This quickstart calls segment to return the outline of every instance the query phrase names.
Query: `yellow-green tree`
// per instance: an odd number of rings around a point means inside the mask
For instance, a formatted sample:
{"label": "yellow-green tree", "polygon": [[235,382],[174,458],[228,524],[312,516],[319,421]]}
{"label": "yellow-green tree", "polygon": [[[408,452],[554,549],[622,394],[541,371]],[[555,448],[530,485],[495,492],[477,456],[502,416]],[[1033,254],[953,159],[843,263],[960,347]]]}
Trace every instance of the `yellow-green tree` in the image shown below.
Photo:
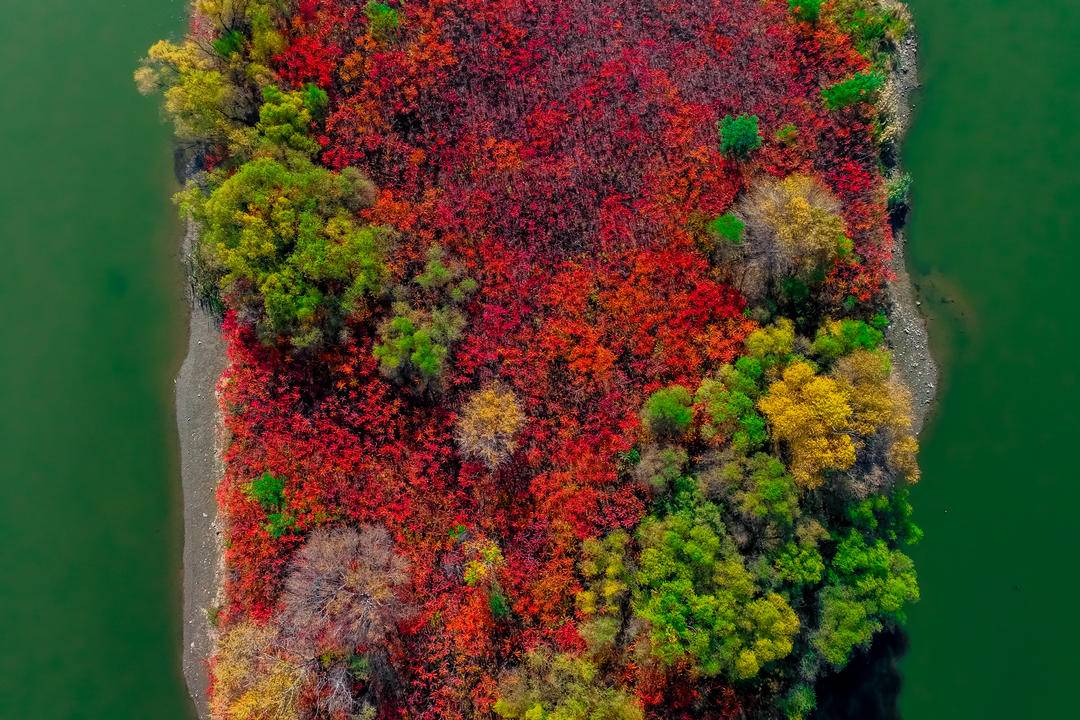
{"label": "yellow-green tree", "polygon": [[638,537],[642,550],[635,579],[633,606],[637,616],[649,622],[649,649],[666,666],[689,661],[702,675],[722,675],[730,679],[748,679],[756,676],[765,664],[789,655],[800,624],[796,614],[781,595],[760,590],[719,520],[718,509],[710,503],[702,503],[679,510],[663,518],[649,517],[639,526]]}
{"label": "yellow-green tree", "polygon": [[199,246],[200,260],[219,280],[220,290],[229,305],[239,311],[240,319],[249,321],[268,344],[284,339],[298,349],[335,341],[347,318],[365,318],[372,299],[382,293],[387,275],[384,259],[392,238],[387,230],[357,222],[351,206],[366,189],[348,174],[331,172],[298,155],[285,160],[263,157],[252,160],[207,193],[194,185],[182,194],[182,206],[203,228]]}
{"label": "yellow-green tree", "polygon": [[591,653],[600,657],[613,651],[621,627],[625,605],[630,593],[631,572],[626,559],[631,537],[624,531],[618,530],[602,538],[589,538],[583,542],[579,570],[583,578],[583,589],[575,596],[577,608],[583,619],[578,630],[586,641]]}
{"label": "yellow-green tree", "polygon": [[503,677],[498,686],[498,699],[492,708],[499,717],[527,720],[642,720],[644,716],[641,707],[632,695],[604,681],[596,665],[588,659],[565,654],[555,654],[544,648],[527,653],[523,664]]}

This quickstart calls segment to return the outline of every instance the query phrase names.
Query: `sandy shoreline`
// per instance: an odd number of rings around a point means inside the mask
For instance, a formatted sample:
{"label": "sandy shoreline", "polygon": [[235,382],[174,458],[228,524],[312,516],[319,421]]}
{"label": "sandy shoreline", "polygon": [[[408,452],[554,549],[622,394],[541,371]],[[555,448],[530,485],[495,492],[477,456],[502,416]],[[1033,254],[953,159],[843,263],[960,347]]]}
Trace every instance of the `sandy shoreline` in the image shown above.
{"label": "sandy shoreline", "polygon": [[[200,717],[207,718],[208,660],[211,648],[209,610],[219,605],[220,563],[222,558],[220,536],[217,519],[216,487],[223,473],[219,439],[223,429],[216,392],[217,382],[226,365],[225,345],[215,321],[189,294],[191,308],[188,350],[175,382],[177,427],[180,441],[182,487],[184,502],[183,589],[183,638],[182,669],[188,688]],[[183,257],[189,254],[197,229],[189,221],[183,243]]]}

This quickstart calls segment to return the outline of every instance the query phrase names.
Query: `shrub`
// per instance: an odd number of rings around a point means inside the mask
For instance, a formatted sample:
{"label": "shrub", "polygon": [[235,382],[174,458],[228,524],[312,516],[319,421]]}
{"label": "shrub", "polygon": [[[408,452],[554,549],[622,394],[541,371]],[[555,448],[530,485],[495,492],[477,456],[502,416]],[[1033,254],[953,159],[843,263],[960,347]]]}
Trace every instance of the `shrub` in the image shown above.
{"label": "shrub", "polygon": [[890,211],[895,211],[908,205],[911,189],[913,182],[912,177],[907,173],[898,173],[888,179],[886,186],[887,194],[887,202]]}
{"label": "shrub", "polygon": [[686,387],[676,385],[652,393],[645,403],[642,413],[643,424],[657,437],[673,437],[686,432],[693,422],[692,395]]}
{"label": "shrub", "polygon": [[283,502],[284,479],[276,476],[267,471],[247,485],[244,490],[246,495],[260,504],[263,509],[268,512],[279,509]]}
{"label": "shrub", "polygon": [[524,424],[526,417],[513,392],[497,384],[491,384],[475,393],[466,401],[456,424],[455,437],[459,448],[465,456],[478,459],[493,470],[511,455],[516,445],[515,437]]}
{"label": "shrub", "polygon": [[793,145],[798,138],[799,132],[797,126],[791,123],[787,123],[779,128],[774,135],[776,141],[784,145]]}
{"label": "shrub", "polygon": [[759,118],[755,115],[741,114],[737,116],[727,115],[717,124],[720,137],[720,151],[727,156],[743,159],[749,156],[752,151],[761,147],[762,143],[759,128]]}
{"label": "shrub", "polygon": [[889,59],[887,54],[891,47],[897,44],[907,33],[912,25],[908,11],[901,3],[876,0],[833,0],[830,13],[832,19],[843,32],[851,38],[855,47],[878,67],[885,67]]}
{"label": "shrub", "polygon": [[858,72],[850,78],[823,89],[821,95],[825,107],[830,110],[842,109],[858,103],[870,101],[884,83],[884,75],[879,72]]}

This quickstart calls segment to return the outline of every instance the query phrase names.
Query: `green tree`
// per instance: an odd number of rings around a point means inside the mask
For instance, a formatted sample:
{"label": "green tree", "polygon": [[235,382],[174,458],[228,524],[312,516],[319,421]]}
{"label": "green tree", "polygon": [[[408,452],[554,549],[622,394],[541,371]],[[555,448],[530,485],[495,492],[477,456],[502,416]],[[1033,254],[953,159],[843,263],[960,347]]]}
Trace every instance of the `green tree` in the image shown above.
{"label": "green tree", "polygon": [[819,626],[812,638],[812,644],[825,660],[837,669],[844,667],[848,661],[854,648],[868,646],[874,634],[882,628],[881,622],[869,614],[867,605],[854,598],[852,592],[845,588],[829,587],[820,596],[821,608]]}
{"label": "green tree", "polygon": [[825,570],[824,562],[819,551],[811,545],[805,545],[787,542],[776,555],[772,566],[778,577],[786,586],[796,588],[807,585],[815,585],[822,580]]}
{"label": "green tree", "polygon": [[881,539],[868,542],[861,533],[853,529],[839,539],[835,554],[828,567],[826,589],[822,592],[820,623],[812,638],[812,643],[829,663],[838,668],[845,666],[855,647],[866,646],[885,622],[903,623],[905,604],[919,600],[919,591],[913,563],[910,558],[899,550],[892,549]]}
{"label": "green tree", "polygon": [[710,496],[723,498],[746,520],[753,522],[766,522],[786,531],[791,529],[799,515],[798,487],[782,463],[776,458],[765,453],[756,453],[749,457],[736,453],[714,473],[702,478],[709,484],[706,489]]}
{"label": "green tree", "polygon": [[690,391],[683,386],[675,385],[655,392],[647,399],[642,412],[642,419],[647,428],[654,434],[661,437],[671,437],[686,433],[693,421],[692,398]]}
{"label": "green tree", "polygon": [[751,333],[746,339],[745,344],[748,356],[759,363],[763,371],[786,365],[792,357],[794,350],[795,334],[793,322],[786,318],[780,318],[774,323],[760,328]]}
{"label": "green tree", "polygon": [[720,150],[725,155],[741,159],[745,159],[753,151],[761,147],[762,143],[759,128],[759,118],[755,115],[741,114],[737,116],[727,115],[718,123],[718,130],[720,138]]}
{"label": "green tree", "polygon": [[882,73],[876,71],[856,73],[850,78],[830,86],[821,91],[822,100],[827,109],[834,110],[845,108],[858,103],[870,101],[882,86],[885,79]]}
{"label": "green tree", "polygon": [[827,363],[831,363],[857,349],[875,350],[883,344],[884,336],[878,329],[860,320],[844,319],[839,321],[826,320],[817,332],[811,348],[813,354]]}
{"label": "green tree", "polygon": [[220,59],[190,40],[180,44],[161,41],[152,46],[135,74],[135,80],[139,90],[145,94],[163,91],[166,112],[173,122],[176,136],[180,140],[225,143],[237,133],[246,115],[243,90],[235,87],[220,64]]}
{"label": "green tree", "polygon": [[633,470],[633,475],[641,484],[650,487],[656,494],[662,494],[677,490],[683,482],[685,469],[689,458],[685,449],[678,445],[662,445],[651,443],[645,445]]}
{"label": "green tree", "polygon": [[816,698],[813,686],[802,683],[793,688],[783,699],[781,703],[781,708],[788,720],[806,720],[816,707]]}
{"label": "green tree", "polygon": [[919,600],[919,590],[913,563],[909,557],[898,549],[892,549],[881,539],[868,543],[861,533],[851,530],[839,543],[829,569],[830,583],[852,588],[858,598],[865,602],[870,610],[876,615],[891,621],[902,623],[905,619],[904,608],[907,603]]}
{"label": "green tree", "polygon": [[317,107],[318,97],[302,91],[284,92],[273,86],[263,88],[263,103],[259,112],[259,120],[255,128],[263,140],[263,147],[271,150],[278,149],[295,151],[309,157],[314,156],[320,149],[319,144],[310,135],[313,118],[313,106]]}
{"label": "green tree", "polygon": [[761,363],[757,358],[743,357],[733,365],[722,366],[715,377],[703,380],[695,395],[694,402],[703,409],[702,439],[715,444],[728,443],[738,452],[748,453],[763,445],[767,438],[765,420],[756,410],[755,403],[761,392],[759,383],[762,377]]}
{"label": "green tree", "polygon": [[449,346],[460,337],[465,324],[464,316],[454,308],[437,308],[428,312],[413,309],[404,303],[395,303],[393,316],[380,327],[379,333],[380,341],[374,348],[373,353],[380,362],[380,368],[384,375],[399,379],[412,375],[424,388],[436,382],[442,377],[449,354]]}
{"label": "green tree", "polygon": [[631,537],[624,531],[618,529],[601,539],[591,538],[583,542],[578,568],[583,580],[582,589],[575,597],[577,609],[583,619],[578,628],[593,656],[607,656],[613,651],[623,623],[624,607],[629,596],[632,576],[627,557]]}
{"label": "green tree", "polygon": [[379,330],[379,341],[373,351],[385,376],[402,381],[416,381],[421,388],[438,387],[453,343],[460,338],[467,320],[459,306],[476,290],[476,282],[465,276],[460,267],[444,264],[444,250],[436,245],[430,248],[427,261],[422,272],[415,277],[411,287],[402,287],[396,292],[409,300],[394,303],[392,317],[382,324]]}

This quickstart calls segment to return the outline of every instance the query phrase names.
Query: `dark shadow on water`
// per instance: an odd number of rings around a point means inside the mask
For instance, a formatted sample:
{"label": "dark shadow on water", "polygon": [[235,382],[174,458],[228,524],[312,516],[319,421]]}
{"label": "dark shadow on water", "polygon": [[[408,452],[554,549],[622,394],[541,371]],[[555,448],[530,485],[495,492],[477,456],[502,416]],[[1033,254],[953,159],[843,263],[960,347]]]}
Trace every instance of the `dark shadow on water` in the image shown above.
{"label": "dark shadow on water", "polygon": [[819,681],[816,688],[818,703],[818,710],[815,716],[816,720],[901,720],[898,701],[902,683],[898,663],[908,649],[907,636],[898,628],[880,634],[868,650],[859,652],[843,671],[826,676]]}

